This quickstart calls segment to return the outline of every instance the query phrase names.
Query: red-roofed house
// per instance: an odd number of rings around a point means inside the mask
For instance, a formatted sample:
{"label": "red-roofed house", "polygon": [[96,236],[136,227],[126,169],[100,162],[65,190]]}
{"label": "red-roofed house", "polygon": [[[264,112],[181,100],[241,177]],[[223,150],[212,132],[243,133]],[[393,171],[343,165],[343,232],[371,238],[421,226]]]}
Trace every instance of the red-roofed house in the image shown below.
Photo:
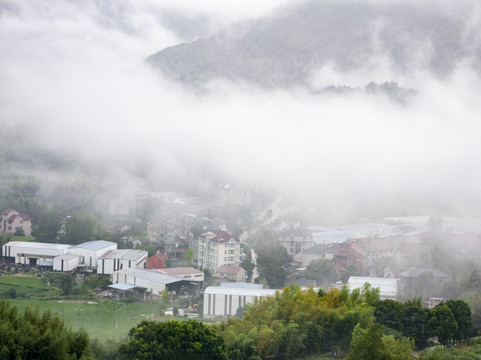
{"label": "red-roofed house", "polygon": [[12,209],[7,209],[1,213],[0,218],[0,232],[3,233],[15,234],[18,229],[22,229],[25,236],[31,236],[31,220],[29,216],[25,214],[21,214],[17,211]]}
{"label": "red-roofed house", "polygon": [[240,240],[235,238],[227,232],[218,230],[220,231],[207,232],[200,237],[198,243],[197,255],[199,267],[203,267],[204,269],[208,269],[215,275],[217,269],[223,265],[238,266],[241,262],[241,253]]}
{"label": "red-roofed house", "polygon": [[162,269],[166,267],[166,264],[168,260],[168,256],[166,254],[162,253],[158,253],[147,259],[147,268],[150,269]]}
{"label": "red-roofed house", "polygon": [[244,282],[246,278],[246,274],[244,269],[242,267],[238,266],[221,265],[217,270],[216,273],[216,277],[224,278],[229,281],[240,282]]}

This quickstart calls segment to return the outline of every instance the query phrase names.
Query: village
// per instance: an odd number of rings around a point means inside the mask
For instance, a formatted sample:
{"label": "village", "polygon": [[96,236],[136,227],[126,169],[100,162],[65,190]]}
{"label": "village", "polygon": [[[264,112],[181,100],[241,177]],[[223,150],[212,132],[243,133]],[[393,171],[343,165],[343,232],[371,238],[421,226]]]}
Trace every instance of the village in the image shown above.
{"label": "village", "polygon": [[[31,238],[33,225],[29,215],[9,208],[1,213],[0,232],[11,237],[2,246],[2,267],[29,268],[44,272],[59,272],[71,274],[75,282],[79,283],[92,274],[109,277],[109,285],[98,291],[97,295],[123,300],[150,301],[161,298],[166,291],[175,299],[184,298],[186,306],[180,310],[181,314],[206,318],[234,316],[257,299],[275,295],[276,291],[294,283],[303,288],[341,288],[347,284],[350,289],[361,288],[366,283],[380,290],[381,299],[407,300],[419,296],[431,308],[443,301],[459,297],[462,285],[456,282],[462,276],[449,270],[455,262],[469,262],[481,257],[478,245],[481,232],[481,221],[477,219],[435,218],[428,216],[389,217],[380,222],[333,226],[312,225],[301,227],[298,220],[292,222],[296,207],[282,205],[278,198],[261,211],[260,201],[252,199],[249,191],[224,185],[219,187],[218,198],[206,203],[183,198],[177,193],[134,192],[112,200],[109,207],[112,228],[124,235],[117,240],[91,240],[74,244],[60,243],[58,238],[48,242],[38,242]],[[140,213],[147,203],[154,206],[143,237],[129,236],[130,226],[121,221]],[[231,210],[236,209],[238,213],[249,211],[260,214],[254,224]],[[59,234],[64,233],[69,218],[60,220]],[[264,263],[260,264],[259,255],[267,248],[275,249],[262,258]],[[218,216],[225,208],[230,210],[230,220]],[[19,233],[30,241],[17,241]],[[277,273],[275,279],[266,275],[269,271]]]}

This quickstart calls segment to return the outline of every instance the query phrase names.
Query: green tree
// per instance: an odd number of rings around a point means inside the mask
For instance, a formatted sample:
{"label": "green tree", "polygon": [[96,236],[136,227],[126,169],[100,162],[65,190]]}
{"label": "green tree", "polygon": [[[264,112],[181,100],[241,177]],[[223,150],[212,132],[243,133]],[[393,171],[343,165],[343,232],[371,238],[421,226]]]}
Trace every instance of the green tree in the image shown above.
{"label": "green tree", "polygon": [[344,284],[347,283],[347,282],[351,276],[357,276],[359,275],[359,271],[357,267],[355,265],[351,264],[348,264],[345,271],[341,276],[341,280]]}
{"label": "green tree", "polygon": [[442,303],[431,310],[430,317],[427,324],[428,330],[433,336],[437,336],[441,344],[445,345],[454,338],[458,328],[455,318],[450,308],[446,304]]}
{"label": "green tree", "polygon": [[351,345],[351,350],[346,359],[351,360],[409,360],[414,359],[412,352],[414,348],[414,341],[405,338],[397,340],[392,336],[387,336],[383,334],[383,326],[378,324],[374,324],[366,329],[362,329],[358,324],[353,333]]}
{"label": "green tree", "polygon": [[197,360],[204,359],[215,360],[219,359],[223,360],[228,358],[223,339],[213,329],[206,326],[199,322],[191,320],[183,322],[174,320],[165,322],[150,322],[144,321],[139,324],[129,332],[129,343],[120,346],[117,359],[122,360],[132,359],[141,360],[161,359],[164,360],[177,360],[190,359]]}
{"label": "green tree", "polygon": [[46,211],[41,214],[39,218],[38,223],[33,229],[33,235],[37,241],[42,242],[55,242],[57,239],[58,233],[60,229],[60,216],[56,213],[52,211]]}
{"label": "green tree", "polygon": [[460,340],[466,339],[471,335],[472,331],[472,325],[471,310],[468,304],[463,300],[450,300],[445,303],[449,308],[452,312],[456,321],[457,325],[457,330],[454,335],[454,339],[459,341]]}
{"label": "green tree", "polygon": [[306,269],[301,276],[302,276],[308,279],[316,280],[317,286],[320,287],[329,287],[336,278],[335,270],[333,265],[332,260],[324,259],[318,259],[310,262]]}
{"label": "green tree", "polygon": [[264,280],[270,288],[282,288],[286,282],[287,274],[286,268],[291,260],[291,258],[287,253],[286,249],[278,244],[267,245],[260,249],[257,254],[257,264],[260,280]]}
{"label": "green tree", "polygon": [[67,221],[66,226],[66,232],[64,242],[73,244],[77,244],[88,241],[95,240],[96,236],[100,229],[100,225],[96,218],[92,214],[82,211],[74,213]]}

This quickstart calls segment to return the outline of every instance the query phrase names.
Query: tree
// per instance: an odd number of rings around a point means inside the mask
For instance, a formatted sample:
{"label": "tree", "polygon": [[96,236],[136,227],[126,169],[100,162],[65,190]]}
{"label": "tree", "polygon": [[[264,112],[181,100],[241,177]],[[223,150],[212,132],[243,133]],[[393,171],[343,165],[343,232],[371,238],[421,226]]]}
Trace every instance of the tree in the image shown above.
{"label": "tree", "polygon": [[24,228],[18,227],[15,229],[15,233],[12,235],[17,236],[25,236],[25,233],[23,229]]}
{"label": "tree", "polygon": [[467,338],[471,335],[472,331],[472,327],[471,310],[469,306],[465,301],[461,300],[450,300],[445,303],[449,308],[452,312],[457,324],[457,330],[454,335],[454,339],[459,341]]}
{"label": "tree", "polygon": [[139,360],[149,360],[153,359],[172,360],[190,359],[197,360],[204,359],[215,360],[219,359],[223,360],[228,358],[223,339],[213,329],[206,326],[199,322],[191,320],[183,322],[173,320],[165,322],[150,322],[144,321],[139,324],[129,332],[129,342],[120,346],[117,359],[122,360],[134,359]]}
{"label": "tree", "polygon": [[67,220],[66,227],[66,232],[64,242],[69,243],[76,244],[88,241],[94,240],[97,233],[99,232],[100,226],[96,218],[92,214],[82,211],[80,211],[73,214],[72,217]]}
{"label": "tree", "polygon": [[318,287],[329,287],[336,278],[335,270],[333,265],[332,260],[324,259],[318,259],[310,262],[306,269],[302,274],[305,278],[315,280]]}
{"label": "tree", "polygon": [[52,211],[45,211],[40,215],[38,223],[33,230],[33,235],[37,241],[42,242],[55,242],[57,239],[58,233],[60,229],[60,216],[56,213]]}
{"label": "tree", "polygon": [[252,279],[253,271],[255,267],[255,265],[253,261],[252,260],[252,253],[250,248],[244,243],[242,243],[241,246],[244,252],[245,256],[245,258],[241,264],[241,267],[246,271],[247,281],[251,281]]}
{"label": "tree", "polygon": [[351,264],[348,264],[345,271],[342,275],[341,278],[341,280],[344,284],[348,282],[348,281],[351,276],[355,276],[359,275],[359,271],[357,267],[355,265]]}
{"label": "tree", "polygon": [[412,352],[414,348],[414,341],[405,338],[397,340],[392,336],[383,335],[383,326],[378,324],[373,324],[367,329],[362,329],[358,324],[353,333],[351,345],[351,351],[346,359],[349,360],[384,360],[388,359],[393,360],[409,360],[413,359]]}
{"label": "tree", "polygon": [[427,324],[428,330],[433,336],[438,336],[439,342],[444,345],[451,341],[457,332],[458,328],[455,318],[451,310],[446,304],[442,303],[431,310],[430,316],[429,320]]}
{"label": "tree", "polygon": [[265,280],[267,284],[270,288],[282,288],[285,284],[287,276],[287,272],[285,269],[291,261],[291,257],[287,253],[286,249],[278,244],[267,245],[259,250],[257,255],[257,265],[260,278]]}

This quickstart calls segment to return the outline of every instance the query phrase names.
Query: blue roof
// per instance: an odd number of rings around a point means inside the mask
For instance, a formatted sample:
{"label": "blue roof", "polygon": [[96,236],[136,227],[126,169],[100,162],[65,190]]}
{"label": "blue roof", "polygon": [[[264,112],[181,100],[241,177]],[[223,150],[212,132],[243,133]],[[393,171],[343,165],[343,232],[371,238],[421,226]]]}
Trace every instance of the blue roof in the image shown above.
{"label": "blue roof", "polygon": [[116,243],[103,240],[98,240],[94,241],[90,241],[79,244],[72,247],[73,248],[81,248],[90,250],[95,251],[114,245],[116,245]]}

